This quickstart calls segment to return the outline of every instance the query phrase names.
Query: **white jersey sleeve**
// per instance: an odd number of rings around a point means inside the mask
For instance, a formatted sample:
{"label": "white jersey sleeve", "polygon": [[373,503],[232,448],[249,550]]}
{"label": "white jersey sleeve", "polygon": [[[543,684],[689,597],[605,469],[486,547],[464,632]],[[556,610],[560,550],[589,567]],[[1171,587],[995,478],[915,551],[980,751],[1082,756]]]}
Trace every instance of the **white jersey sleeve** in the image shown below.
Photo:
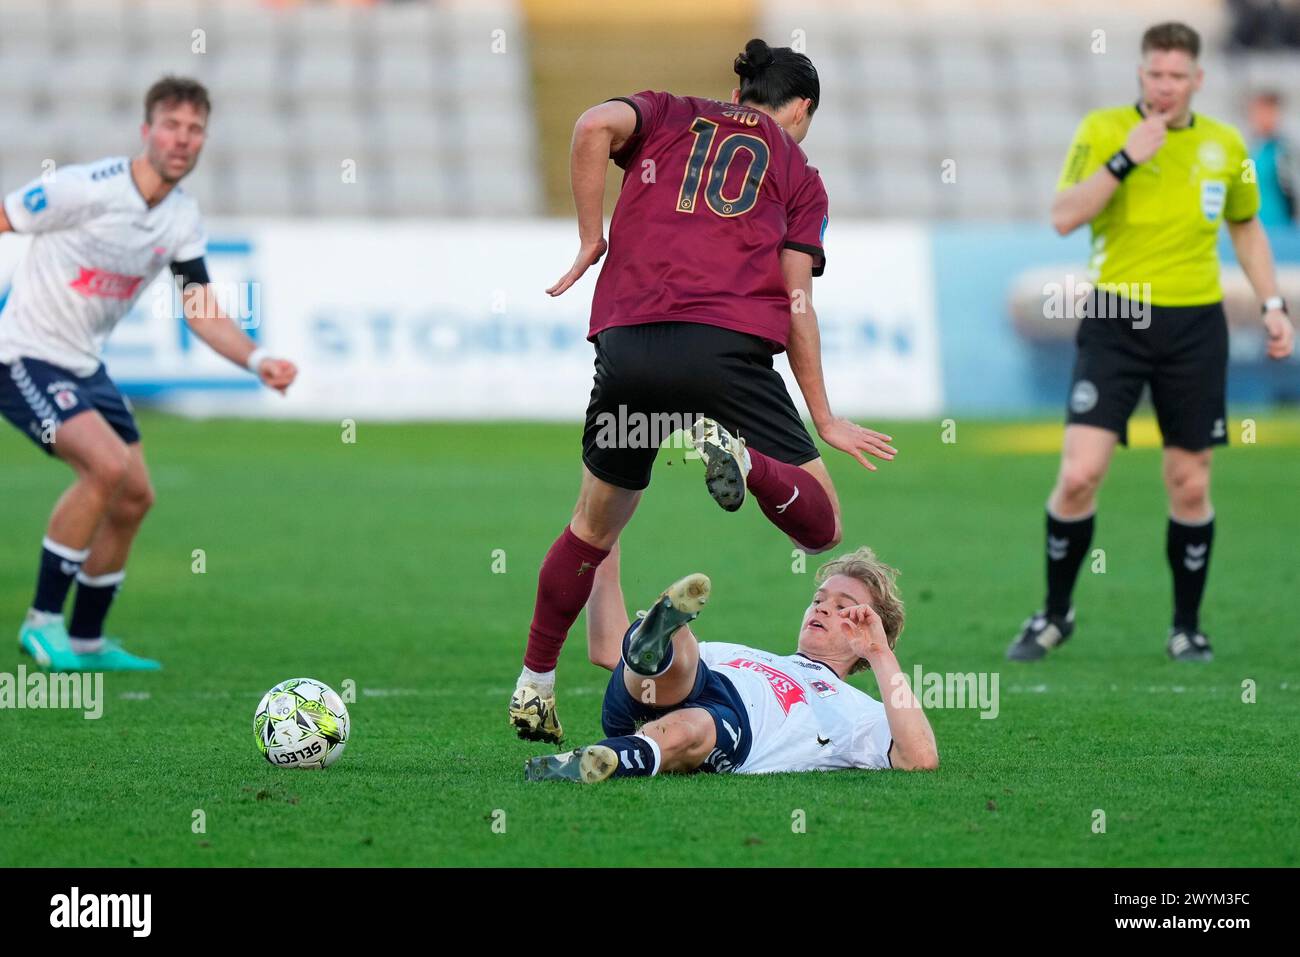
{"label": "white jersey sleeve", "polygon": [[894,741],[883,706],[879,711],[873,710],[864,714],[856,727],[851,752],[854,766],[872,769],[892,769],[892,763],[888,754]]}
{"label": "white jersey sleeve", "polygon": [[102,211],[102,204],[98,201],[83,167],[69,167],[58,170],[49,178],[40,177],[4,196],[4,209],[12,229],[18,233],[42,233],[73,228],[98,216]]}
{"label": "white jersey sleeve", "polygon": [[205,257],[207,250],[207,235],[205,226],[196,204],[191,204],[192,212],[191,222],[187,226],[183,243],[175,255],[173,262],[187,262]]}

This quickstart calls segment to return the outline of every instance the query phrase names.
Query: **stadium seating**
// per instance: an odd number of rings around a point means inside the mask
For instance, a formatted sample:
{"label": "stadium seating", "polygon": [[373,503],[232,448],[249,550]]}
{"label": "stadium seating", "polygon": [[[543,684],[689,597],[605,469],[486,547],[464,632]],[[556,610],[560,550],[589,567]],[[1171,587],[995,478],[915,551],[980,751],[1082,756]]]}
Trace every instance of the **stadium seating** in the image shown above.
{"label": "stadium seating", "polygon": [[[210,86],[214,102],[210,142],[200,166],[186,184],[210,213],[248,215],[351,215],[394,216],[538,214],[542,204],[525,31],[517,4],[499,1],[271,7],[248,0],[3,0],[0,17],[0,182],[8,186],[40,174],[42,160],[83,161],[135,148],[144,89],[165,71],[197,76]],[[492,30],[503,30],[509,41],[507,55],[491,53]],[[356,162],[356,182],[343,180],[343,163]]]}
{"label": "stadium seating", "polygon": [[[826,178],[836,215],[1024,218],[1041,216],[1075,125],[1086,109],[1133,98],[1136,49],[1143,26],[1168,14],[1168,4],[1152,0],[766,0],[720,3],[706,13],[687,5],[698,26],[673,62],[637,54],[681,33],[668,22],[632,24],[624,14],[596,22],[532,0],[413,0],[404,3],[267,5],[249,0],[2,0],[0,12],[0,184],[11,185],[39,174],[42,161],[82,161],[134,148],[142,92],[162,72],[192,73],[210,85],[215,102],[209,149],[189,185],[211,213],[232,215],[519,216],[568,213],[567,143],[575,111],[606,96],[654,85],[724,97],[733,81],[721,50],[737,49],[749,30],[777,44],[802,43],[822,74],[823,102],[805,147]],[[1196,106],[1240,124],[1247,92],[1269,86],[1290,93],[1291,130],[1300,124],[1300,57],[1286,53],[1233,55],[1222,53],[1228,25],[1221,0],[1184,0],[1179,14],[1204,32],[1207,85]],[[529,35],[546,38],[546,57],[532,58]],[[955,162],[955,183],[939,178],[947,160]],[[355,162],[356,183],[342,178],[346,162]]]}

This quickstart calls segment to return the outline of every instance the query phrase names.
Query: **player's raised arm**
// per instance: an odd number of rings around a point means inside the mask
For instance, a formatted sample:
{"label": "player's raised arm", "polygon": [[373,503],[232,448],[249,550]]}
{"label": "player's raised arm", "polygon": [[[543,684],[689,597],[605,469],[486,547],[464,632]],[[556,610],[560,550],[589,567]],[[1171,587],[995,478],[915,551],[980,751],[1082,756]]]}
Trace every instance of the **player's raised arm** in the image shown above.
{"label": "player's raised arm", "polygon": [[218,354],[254,373],[266,385],[284,394],[296,378],[297,367],[288,360],[269,357],[221,308],[200,259],[193,262],[176,264],[173,271],[186,280],[183,298],[185,320],[192,332]]}
{"label": "player's raised arm", "polygon": [[572,267],[546,293],[557,297],[570,287],[605,254],[607,244],[604,236],[603,207],[606,170],[611,156],[618,152],[635,133],[637,125],[637,113],[627,102],[614,100],[590,108],[581,115],[575,125],[571,149],[571,180],[579,228],[580,248]]}
{"label": "player's raised arm", "polygon": [[888,640],[880,617],[868,603],[840,610],[839,615],[844,621],[841,627],[852,628],[854,633],[850,645],[855,653],[867,660],[877,681],[893,741],[889,756],[892,767],[897,770],[935,770],[939,765],[939,756],[933,731],[919,701],[908,685]]}
{"label": "player's raised arm", "polygon": [[786,248],[781,252],[781,266],[791,303],[791,323],[787,351],[790,364],[819,435],[830,445],[853,456],[867,469],[875,471],[877,467],[865,457],[867,453],[884,460],[892,460],[897,452],[890,444],[891,437],[832,415],[825,387],[818,322],[812,303],[812,281],[813,257],[805,251]]}

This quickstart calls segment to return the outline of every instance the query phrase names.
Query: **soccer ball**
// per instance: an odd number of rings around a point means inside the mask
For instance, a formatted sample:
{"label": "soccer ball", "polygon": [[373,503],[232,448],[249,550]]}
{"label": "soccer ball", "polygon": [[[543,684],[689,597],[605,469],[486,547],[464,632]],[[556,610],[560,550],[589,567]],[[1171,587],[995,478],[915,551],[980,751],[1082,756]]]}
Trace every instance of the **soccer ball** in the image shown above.
{"label": "soccer ball", "polygon": [[272,688],[262,699],[255,712],[253,728],[259,749],[268,762],[278,767],[312,769],[328,767],[343,753],[350,732],[350,719],[343,700],[324,683],[308,678],[285,680]]}

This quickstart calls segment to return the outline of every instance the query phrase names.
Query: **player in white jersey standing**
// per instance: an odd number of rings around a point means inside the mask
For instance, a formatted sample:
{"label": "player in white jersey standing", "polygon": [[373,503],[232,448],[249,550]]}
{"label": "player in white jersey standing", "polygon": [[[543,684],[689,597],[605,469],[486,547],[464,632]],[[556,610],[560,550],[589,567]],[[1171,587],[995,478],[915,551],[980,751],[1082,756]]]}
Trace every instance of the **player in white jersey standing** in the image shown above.
{"label": "player in white jersey standing", "polygon": [[[103,623],[122,579],[131,544],[155,496],[131,408],[105,371],[100,355],[104,340],[165,265],[184,280],[185,320],[194,334],[220,355],[253,372],[265,385],[283,391],[295,380],[294,364],[267,356],[218,306],[205,266],[206,238],[197,203],[177,186],[194,167],[202,149],[211,106],[207,91],[195,80],[165,76],[147,91],[140,154],[59,169],[3,197],[0,229],[33,236],[0,317],[0,413],[39,445],[71,466],[76,478],[55,505],[43,543],[35,598],[19,633],[19,643],[42,667],[60,671],[156,670],[158,662],[132,655],[103,636]],[[63,609],[74,579],[79,583],[70,618],[65,627]]]}
{"label": "player in white jersey standing", "polygon": [[[865,547],[824,564],[817,572],[815,594],[800,623],[796,654],[782,655],[739,644],[698,641],[687,624],[698,616],[710,593],[709,578],[690,574],[667,589],[646,615],[630,628],[620,588],[617,551],[600,565],[587,608],[590,658],[613,672],[602,707],[603,741],[565,753],[533,757],[525,765],[528,780],[571,780],[592,783],[613,777],[646,776],[666,772],[732,772],[752,774],[852,768],[918,770],[936,769],[940,760],[932,730],[892,651],[903,624],[903,606],[894,582],[896,573]],[[879,701],[844,681],[849,674],[869,668],[874,672],[881,696]]]}

